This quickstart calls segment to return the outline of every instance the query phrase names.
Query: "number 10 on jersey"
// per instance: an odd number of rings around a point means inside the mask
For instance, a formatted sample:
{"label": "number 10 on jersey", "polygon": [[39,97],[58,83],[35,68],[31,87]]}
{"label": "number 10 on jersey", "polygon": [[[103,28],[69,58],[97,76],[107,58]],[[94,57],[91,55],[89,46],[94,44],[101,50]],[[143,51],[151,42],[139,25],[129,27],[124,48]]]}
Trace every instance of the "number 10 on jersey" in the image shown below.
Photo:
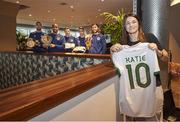
{"label": "number 10 on jersey", "polygon": [[[134,71],[133,70],[132,72],[132,68],[131,64],[126,65],[126,67],[128,71],[128,75],[131,89],[135,89],[135,87],[134,82],[136,81],[138,86],[144,88],[148,87],[151,83],[150,71],[149,66],[145,63],[140,63],[136,65]],[[140,71],[141,68],[144,68],[144,72],[146,72],[141,74]],[[146,75],[146,79],[141,79],[141,75],[145,75]],[[133,76],[133,72],[135,73],[135,79]],[[146,80],[147,81],[142,81],[142,80]]]}

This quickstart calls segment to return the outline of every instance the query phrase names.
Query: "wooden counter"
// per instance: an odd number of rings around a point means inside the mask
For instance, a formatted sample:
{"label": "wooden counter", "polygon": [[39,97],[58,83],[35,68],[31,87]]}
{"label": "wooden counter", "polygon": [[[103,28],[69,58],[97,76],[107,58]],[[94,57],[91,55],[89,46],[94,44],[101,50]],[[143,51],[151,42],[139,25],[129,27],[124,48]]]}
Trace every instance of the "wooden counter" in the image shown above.
{"label": "wooden counter", "polygon": [[99,64],[105,62],[109,62],[110,60],[110,55],[108,54],[93,54],[73,53],[39,53],[27,52],[19,51],[21,52],[14,51],[16,52],[11,52],[3,51],[5,52],[0,52],[0,64],[1,62],[0,69],[0,90],[15,86],[29,82],[31,82],[35,80],[42,79],[54,76],[65,73],[66,72],[78,70],[80,69],[89,67],[93,65]]}
{"label": "wooden counter", "polygon": [[53,52],[47,53],[49,52],[45,53],[35,53],[31,51],[15,51],[13,52],[9,51],[5,51],[3,52],[13,53],[28,54],[43,55],[50,55],[57,56],[61,56],[66,57],[64,56],[69,57],[74,57],[89,58],[95,58],[106,59],[110,59],[110,54],[96,54],[82,53],[73,53],[59,52]]}
{"label": "wooden counter", "polygon": [[28,120],[64,102],[90,89],[108,79],[116,75],[115,70],[111,62],[105,62],[107,63],[98,64],[98,65],[76,71],[69,72],[49,78],[43,80],[39,80],[28,83],[15,87],[10,88],[0,91],[0,120]]}

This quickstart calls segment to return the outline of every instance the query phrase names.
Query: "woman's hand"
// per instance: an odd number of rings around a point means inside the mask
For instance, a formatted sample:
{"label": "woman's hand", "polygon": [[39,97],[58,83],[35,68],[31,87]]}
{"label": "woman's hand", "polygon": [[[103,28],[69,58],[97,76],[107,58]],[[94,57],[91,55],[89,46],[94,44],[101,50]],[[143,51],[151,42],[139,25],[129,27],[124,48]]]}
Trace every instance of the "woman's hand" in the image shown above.
{"label": "woman's hand", "polygon": [[149,48],[156,51],[159,58],[160,56],[160,59],[163,55],[163,52],[159,50],[158,49],[157,45],[154,43],[149,43],[148,46]]}
{"label": "woman's hand", "polygon": [[165,49],[161,50],[160,51],[155,43],[149,43],[148,47],[153,50],[156,50],[158,56],[162,61],[167,62],[168,60],[168,54],[166,50]]}
{"label": "woman's hand", "polygon": [[113,45],[112,45],[110,49],[110,51],[111,53],[120,51],[121,49],[122,51],[122,47],[123,48],[121,44],[117,43]]}
{"label": "woman's hand", "polygon": [[157,51],[158,49],[157,45],[154,43],[149,43],[148,46],[150,49],[155,50]]}

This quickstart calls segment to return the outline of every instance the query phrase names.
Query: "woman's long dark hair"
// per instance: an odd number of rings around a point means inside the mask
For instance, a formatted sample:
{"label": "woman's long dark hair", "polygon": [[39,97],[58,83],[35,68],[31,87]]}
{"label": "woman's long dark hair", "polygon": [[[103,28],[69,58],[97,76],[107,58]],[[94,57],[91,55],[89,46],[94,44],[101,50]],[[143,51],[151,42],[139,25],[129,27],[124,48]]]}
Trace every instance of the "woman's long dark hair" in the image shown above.
{"label": "woman's long dark hair", "polygon": [[129,17],[133,17],[137,19],[139,27],[138,30],[139,31],[138,36],[138,40],[142,42],[144,42],[145,41],[144,32],[143,33],[141,22],[137,15],[135,15],[131,13],[130,14],[126,14],[123,19],[123,24],[122,33],[122,37],[120,43],[123,44],[127,44],[129,40],[129,35],[127,31],[126,30],[126,26],[125,28],[127,18]]}

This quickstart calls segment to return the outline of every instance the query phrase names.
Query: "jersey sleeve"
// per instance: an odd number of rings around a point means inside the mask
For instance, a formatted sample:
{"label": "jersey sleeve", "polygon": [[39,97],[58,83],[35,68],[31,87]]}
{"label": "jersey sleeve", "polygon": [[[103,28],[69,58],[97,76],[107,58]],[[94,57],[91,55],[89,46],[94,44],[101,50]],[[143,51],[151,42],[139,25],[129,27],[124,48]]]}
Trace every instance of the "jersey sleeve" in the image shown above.
{"label": "jersey sleeve", "polygon": [[114,65],[116,69],[116,72],[118,75],[120,77],[122,73],[121,72],[122,67],[121,60],[119,57],[118,53],[114,53],[112,56],[112,60]]}
{"label": "jersey sleeve", "polygon": [[156,79],[155,78],[156,84],[157,87],[161,85],[160,72],[160,70],[157,56],[156,51],[152,51],[154,52],[154,58],[155,56],[154,61],[154,75]]}
{"label": "jersey sleeve", "polygon": [[154,73],[158,73],[159,75],[160,70],[157,56],[155,49],[154,51],[154,55],[155,59],[154,57],[155,68]]}

